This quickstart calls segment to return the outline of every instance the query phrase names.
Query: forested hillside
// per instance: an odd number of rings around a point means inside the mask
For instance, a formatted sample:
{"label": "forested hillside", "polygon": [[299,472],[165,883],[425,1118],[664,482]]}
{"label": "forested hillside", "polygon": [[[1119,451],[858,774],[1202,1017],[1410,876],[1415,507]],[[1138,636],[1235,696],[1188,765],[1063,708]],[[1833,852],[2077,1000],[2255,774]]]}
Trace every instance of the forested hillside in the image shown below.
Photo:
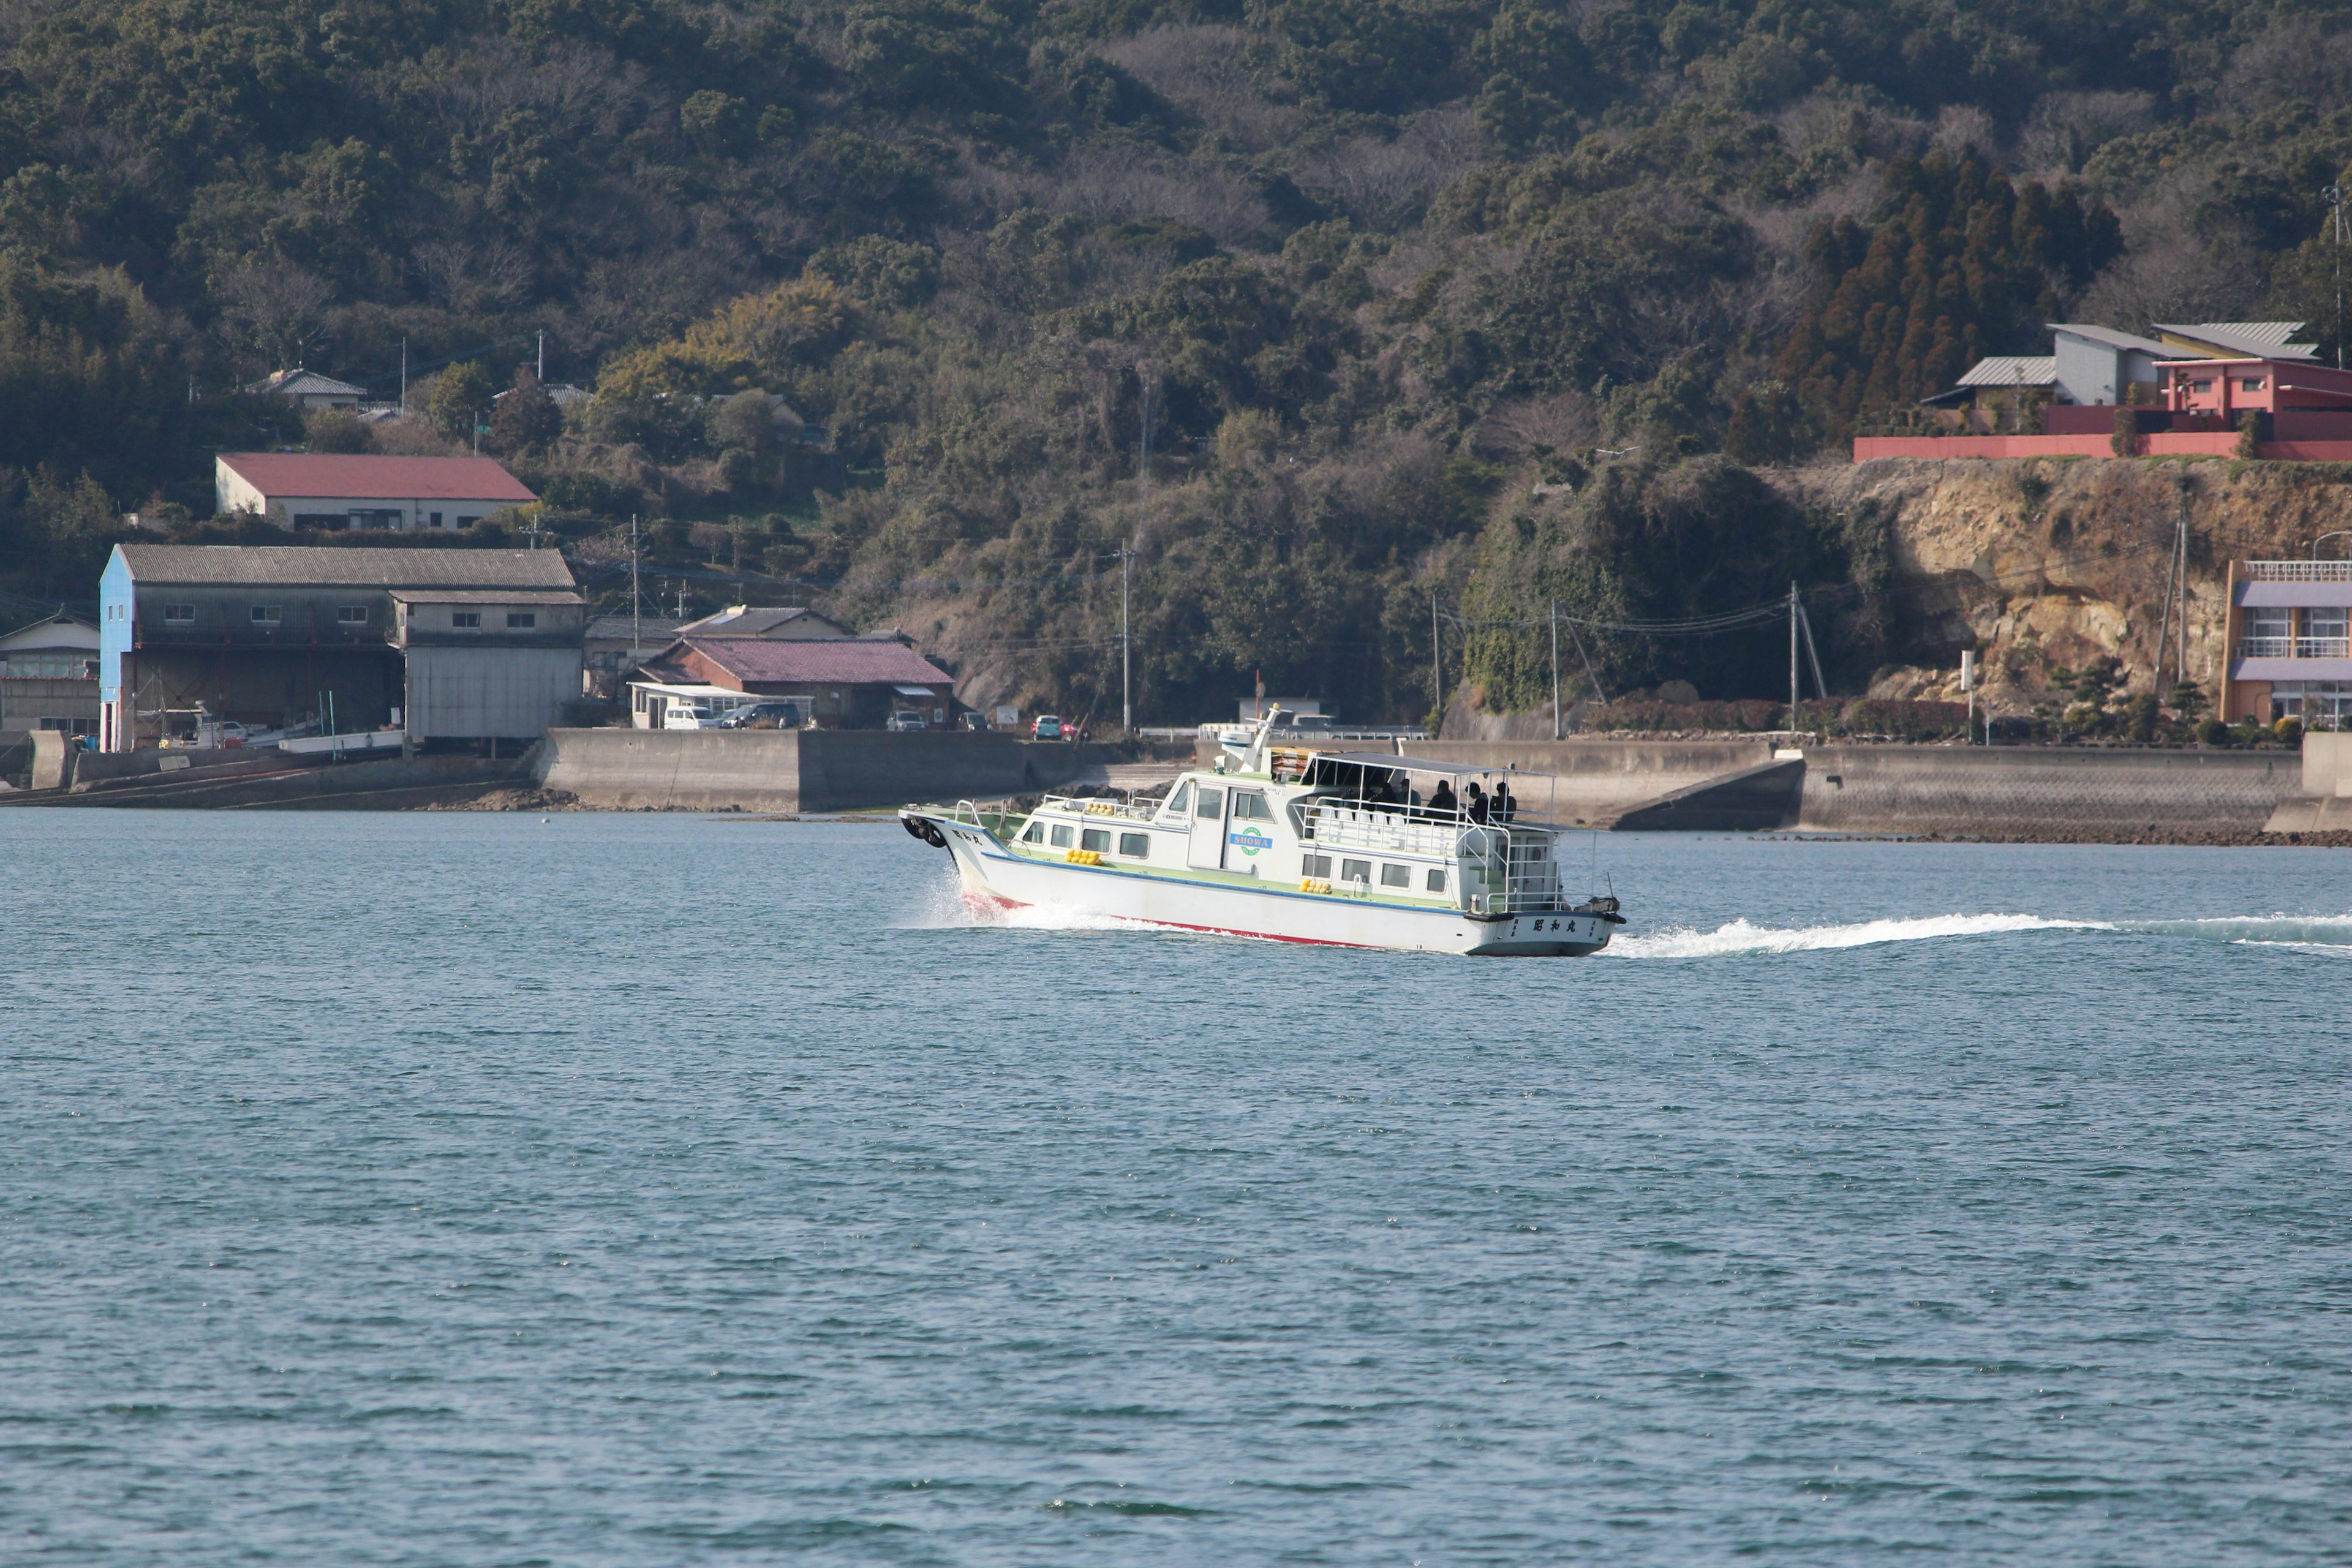
{"label": "forested hillside", "polygon": [[[550,524],[606,591],[631,512],[654,522],[655,575],[689,603],[813,595],[863,624],[900,623],[957,665],[968,697],[1117,712],[1119,550],[1132,545],[1138,708],[1148,721],[1191,721],[1263,679],[1361,719],[1426,713],[1432,601],[1487,628],[1444,625],[1446,679],[1528,701],[1529,621],[1555,598],[1587,615],[1637,620],[1745,606],[1802,579],[1823,596],[1832,680],[1854,688],[1909,635],[1890,611],[1885,543],[1866,509],[1807,512],[1750,471],[1822,450],[1993,352],[2046,352],[2040,321],[2298,317],[2333,355],[2336,295],[2323,194],[2352,154],[2352,5],[2261,0],[17,0],[0,25],[0,592],[83,600],[124,510],[187,520],[174,533],[210,539],[210,452],[261,443],[454,450],[544,338],[548,377],[596,391],[561,416],[527,378],[483,437],[550,499]],[[1774,690],[1786,650],[1613,638],[1592,656],[1616,687],[1691,678],[1711,697]],[[299,423],[236,387],[298,362],[396,397],[404,344],[415,418],[393,427]]]}

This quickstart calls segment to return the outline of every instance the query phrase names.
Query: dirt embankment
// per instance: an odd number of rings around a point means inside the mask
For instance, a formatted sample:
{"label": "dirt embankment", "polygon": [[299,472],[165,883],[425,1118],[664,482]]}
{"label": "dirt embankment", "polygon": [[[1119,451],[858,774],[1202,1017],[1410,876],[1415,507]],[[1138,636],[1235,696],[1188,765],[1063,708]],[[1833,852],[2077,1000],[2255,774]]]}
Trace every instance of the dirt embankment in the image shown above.
{"label": "dirt embankment", "polygon": [[[2132,689],[2147,690],[2154,676],[2177,526],[2185,510],[2188,524],[2188,673],[2210,697],[2221,666],[2225,574],[2230,559],[2305,558],[2318,535],[2352,527],[2352,470],[2335,465],[2127,459],[1889,460],[1775,471],[1770,479],[1799,504],[1840,509],[1872,503],[1887,510],[1895,561],[1896,664],[1874,679],[1873,696],[1957,698],[1958,651],[1973,646],[1986,667],[1992,710],[2022,713],[2045,696],[2052,667],[2078,668],[2103,655],[2121,658]],[[2168,649],[2163,676],[2169,686],[2176,659]],[[2323,553],[2337,555],[2350,541],[2331,541]]]}

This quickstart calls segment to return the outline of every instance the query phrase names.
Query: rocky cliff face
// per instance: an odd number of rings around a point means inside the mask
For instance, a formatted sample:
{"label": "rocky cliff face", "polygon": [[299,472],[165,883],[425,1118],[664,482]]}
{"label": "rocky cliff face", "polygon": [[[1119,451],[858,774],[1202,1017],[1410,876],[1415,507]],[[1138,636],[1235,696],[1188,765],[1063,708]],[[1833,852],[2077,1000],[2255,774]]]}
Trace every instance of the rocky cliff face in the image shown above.
{"label": "rocky cliff face", "polygon": [[[2352,473],[2334,465],[2120,459],[1890,460],[1775,471],[1770,480],[1799,504],[1832,509],[1883,508],[1895,556],[1897,663],[1874,677],[1872,696],[1958,698],[1959,650],[1976,647],[1988,681],[1980,695],[1998,712],[2025,711],[2044,696],[2052,667],[2077,668],[2105,654],[2122,659],[2132,689],[2147,691],[2155,678],[2177,528],[2185,510],[2188,532],[2187,674],[2210,697],[2221,672],[2225,572],[2231,559],[2305,558],[2320,534],[2352,527]],[[2161,666],[2167,688],[2173,681],[2180,611],[2176,602]],[[2331,541],[2322,553],[2338,555],[2352,540]]]}

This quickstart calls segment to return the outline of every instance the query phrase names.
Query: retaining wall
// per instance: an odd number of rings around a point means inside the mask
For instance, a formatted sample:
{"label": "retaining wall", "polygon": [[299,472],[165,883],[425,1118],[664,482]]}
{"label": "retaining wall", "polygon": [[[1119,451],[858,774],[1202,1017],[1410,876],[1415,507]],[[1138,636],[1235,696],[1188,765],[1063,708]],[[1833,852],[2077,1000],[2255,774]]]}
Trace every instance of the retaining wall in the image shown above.
{"label": "retaining wall", "polygon": [[2303,760],[2293,752],[2099,750],[2061,747],[1846,746],[1808,747],[1797,826],[1810,830],[1868,833],[2064,834],[2093,829],[2261,829],[2281,802],[2300,793]]}
{"label": "retaining wall", "polygon": [[824,731],[669,731],[600,729],[550,731],[532,763],[532,777],[548,789],[572,792],[585,805],[633,809],[745,810],[792,813],[863,809],[920,801],[989,800],[1064,785],[1086,767],[1123,756],[1115,747],[1022,742],[1002,734],[957,732],[930,734]]}

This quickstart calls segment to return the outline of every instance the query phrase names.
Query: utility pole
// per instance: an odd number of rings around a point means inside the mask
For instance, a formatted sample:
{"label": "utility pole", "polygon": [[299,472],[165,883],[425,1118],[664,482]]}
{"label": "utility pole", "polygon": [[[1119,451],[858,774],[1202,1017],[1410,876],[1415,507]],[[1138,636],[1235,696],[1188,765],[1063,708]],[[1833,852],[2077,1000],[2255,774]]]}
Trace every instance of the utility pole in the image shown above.
{"label": "utility pole", "polygon": [[402,352],[400,390],[400,411],[402,418],[405,419],[407,413],[406,402],[408,376],[408,338],[404,336],[402,343]]}
{"label": "utility pole", "polygon": [[1793,732],[1801,728],[1798,710],[1800,695],[1799,681],[1799,631],[1798,619],[1800,605],[1797,584],[1792,580],[1790,591],[1790,729]]}
{"label": "utility pole", "polygon": [[632,626],[631,659],[635,659],[642,644],[641,630],[642,600],[640,587],[638,536],[638,515],[633,513],[631,521],[630,549],[630,575],[632,593]]}
{"label": "utility pole", "polygon": [[544,331],[541,330],[537,332],[537,350],[536,376],[543,384],[544,379]]}
{"label": "utility pole", "polygon": [[1563,723],[1560,695],[1558,605],[1556,601],[1550,601],[1549,608],[1550,637],[1551,674],[1551,691],[1554,725],[1554,740],[1558,741],[1563,738]]}
{"label": "utility pole", "polygon": [[2332,183],[2320,193],[2331,207],[2331,225],[2335,262],[2336,299],[2336,329],[2337,369],[2345,369],[2345,319],[2342,257],[2345,236],[2344,205],[2346,191],[2341,183]]}
{"label": "utility pole", "polygon": [[1129,548],[1123,548],[1119,553],[1122,573],[1121,595],[1122,709],[1122,729],[1131,736],[1133,728],[1131,693],[1130,623],[1130,563],[1135,552]]}

